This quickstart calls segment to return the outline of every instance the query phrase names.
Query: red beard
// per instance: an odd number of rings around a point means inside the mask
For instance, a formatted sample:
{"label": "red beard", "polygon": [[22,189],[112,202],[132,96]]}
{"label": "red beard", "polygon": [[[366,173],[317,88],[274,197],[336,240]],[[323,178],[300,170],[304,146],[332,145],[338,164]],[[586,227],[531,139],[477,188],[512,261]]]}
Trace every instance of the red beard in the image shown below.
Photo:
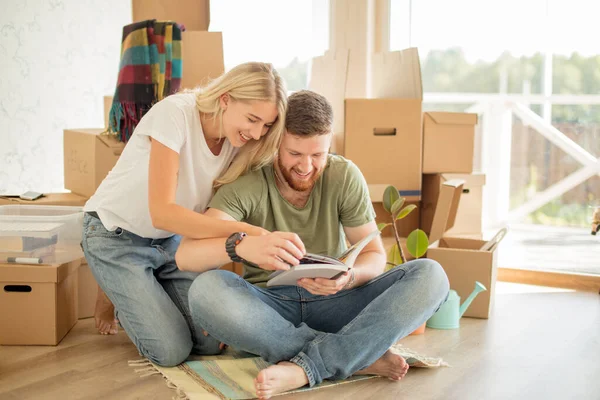
{"label": "red beard", "polygon": [[296,191],[303,192],[310,191],[313,187],[315,183],[319,178],[321,176],[322,170],[313,170],[313,171],[308,179],[301,180],[293,173],[293,168],[289,169],[285,169],[280,160],[278,159],[279,168],[284,178],[287,183],[292,189]]}

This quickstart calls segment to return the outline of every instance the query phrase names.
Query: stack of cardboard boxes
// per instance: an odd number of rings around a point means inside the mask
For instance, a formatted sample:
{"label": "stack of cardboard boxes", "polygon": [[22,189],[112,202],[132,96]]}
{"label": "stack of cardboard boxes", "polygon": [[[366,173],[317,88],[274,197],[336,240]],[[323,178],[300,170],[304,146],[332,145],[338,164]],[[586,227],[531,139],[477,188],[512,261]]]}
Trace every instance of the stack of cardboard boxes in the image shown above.
{"label": "stack of cardboard boxes", "polygon": [[[479,240],[482,236],[482,187],[485,182],[484,174],[473,173],[474,138],[477,115],[464,113],[422,112],[422,87],[419,58],[416,47],[401,51],[373,54],[371,59],[370,98],[345,98],[346,88],[352,83],[347,81],[350,50],[342,49],[331,50],[323,56],[313,60],[310,88],[322,94],[331,101],[334,111],[334,137],[332,152],[343,155],[357,164],[365,176],[377,216],[377,222],[391,222],[391,217],[385,212],[381,203],[385,186],[394,185],[408,204],[417,204],[417,209],[397,224],[402,238],[418,227],[430,236],[431,248],[426,256],[440,261],[450,277],[451,286],[463,297],[471,293],[475,278],[489,284],[487,293],[476,300],[483,305],[474,304],[467,315],[487,318],[491,307],[490,299],[495,281],[495,251],[478,252],[485,242]],[[453,201],[443,190],[448,182],[459,182],[460,192]],[[431,230],[437,216],[441,231],[436,232]],[[383,236],[393,235],[389,228]],[[480,259],[475,255],[482,252]],[[388,239],[389,245],[395,241]]]}

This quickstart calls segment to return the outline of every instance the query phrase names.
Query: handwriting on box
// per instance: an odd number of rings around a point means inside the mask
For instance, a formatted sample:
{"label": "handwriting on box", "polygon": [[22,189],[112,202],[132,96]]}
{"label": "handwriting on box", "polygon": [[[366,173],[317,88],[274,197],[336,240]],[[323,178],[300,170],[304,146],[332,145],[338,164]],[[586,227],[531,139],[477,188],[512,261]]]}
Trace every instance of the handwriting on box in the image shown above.
{"label": "handwriting on box", "polygon": [[86,175],[90,173],[87,160],[79,155],[77,150],[74,149],[69,151],[67,155],[67,167],[70,171],[74,171]]}

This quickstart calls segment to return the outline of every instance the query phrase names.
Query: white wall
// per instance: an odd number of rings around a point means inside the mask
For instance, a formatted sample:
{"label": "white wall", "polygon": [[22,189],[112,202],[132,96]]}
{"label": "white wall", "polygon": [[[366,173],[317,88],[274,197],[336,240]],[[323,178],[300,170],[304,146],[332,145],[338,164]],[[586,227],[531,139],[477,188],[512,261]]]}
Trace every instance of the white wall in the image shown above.
{"label": "white wall", "polygon": [[123,0],[0,0],[0,193],[18,193],[28,190],[46,192],[63,189],[63,166],[62,129],[67,128],[103,127],[103,113],[102,96],[113,93],[117,78],[122,27],[131,22],[131,2]]}

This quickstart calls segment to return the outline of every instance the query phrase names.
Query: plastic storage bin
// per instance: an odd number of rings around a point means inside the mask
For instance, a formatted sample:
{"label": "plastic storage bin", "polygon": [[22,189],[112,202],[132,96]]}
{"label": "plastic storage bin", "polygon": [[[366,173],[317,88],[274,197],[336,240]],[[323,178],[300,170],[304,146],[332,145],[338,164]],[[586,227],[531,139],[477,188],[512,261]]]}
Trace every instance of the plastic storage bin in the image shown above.
{"label": "plastic storage bin", "polygon": [[11,205],[0,206],[0,263],[37,264],[45,264],[66,263],[84,256],[80,246],[82,235],[83,207],[57,206]]}

